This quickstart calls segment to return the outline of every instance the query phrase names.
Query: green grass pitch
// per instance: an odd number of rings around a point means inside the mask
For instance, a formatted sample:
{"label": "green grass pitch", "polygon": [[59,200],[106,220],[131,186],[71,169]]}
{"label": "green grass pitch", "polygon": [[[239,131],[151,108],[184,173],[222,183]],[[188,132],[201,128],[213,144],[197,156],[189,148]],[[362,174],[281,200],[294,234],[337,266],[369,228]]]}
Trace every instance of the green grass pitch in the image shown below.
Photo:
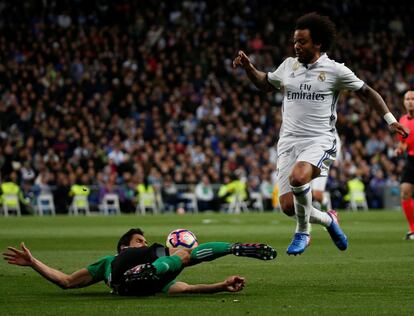
{"label": "green grass pitch", "polygon": [[231,255],[186,269],[180,276],[180,280],[191,283],[209,283],[224,280],[228,275],[238,274],[246,277],[247,285],[241,293],[220,293],[212,295],[193,295],[170,297],[162,295],[143,298],[126,298],[111,295],[103,283],[88,288],[64,291],[43,279],[31,269],[9,265],[3,260],[0,264],[0,315],[192,315],[409,315],[414,297],[414,241],[402,241],[407,228],[403,213],[394,211],[376,212],[340,212],[343,228],[349,237],[350,245],[347,251],[341,252],[335,248],[327,232],[317,225],[313,227],[311,245],[302,256],[290,257],[285,254],[285,250],[291,239],[295,225],[293,221],[280,213],[230,215],[226,214],[135,216],[101,217],[46,217],[0,218],[0,247],[3,251],[9,245],[16,245],[23,240],[36,257],[51,266],[68,273],[86,266],[104,255],[113,254],[119,236],[131,227],[141,227],[149,241],[163,243],[169,231],[178,228],[188,228],[196,234],[200,242],[215,241],[266,242],[278,249],[278,259],[267,262],[246,258],[240,258]]}

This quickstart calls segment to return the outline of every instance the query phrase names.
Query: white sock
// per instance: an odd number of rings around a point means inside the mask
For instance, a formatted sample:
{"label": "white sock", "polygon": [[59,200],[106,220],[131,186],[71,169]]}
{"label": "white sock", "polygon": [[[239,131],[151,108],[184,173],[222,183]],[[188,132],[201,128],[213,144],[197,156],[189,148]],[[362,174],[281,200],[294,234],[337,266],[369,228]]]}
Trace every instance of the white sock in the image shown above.
{"label": "white sock", "polygon": [[290,218],[296,222],[296,225],[295,232],[299,231],[298,230],[298,225],[297,218],[296,214],[288,217],[290,217]]}
{"label": "white sock", "polygon": [[317,200],[313,200],[312,204],[314,208],[319,209],[317,210],[322,210],[322,204],[318,201]]}
{"label": "white sock", "polygon": [[297,225],[296,232],[305,233],[310,234],[310,217],[312,209],[312,194],[309,183],[306,184],[298,187],[290,186],[293,192],[294,198],[294,203],[295,211],[297,219]]}
{"label": "white sock", "polygon": [[312,206],[311,207],[310,220],[309,218],[310,223],[324,225],[322,226],[328,227],[332,222],[332,218],[325,212],[319,210]]}
{"label": "white sock", "polygon": [[[325,227],[329,227],[332,222],[332,218],[325,212],[319,210],[314,207],[313,206],[311,212],[310,216],[309,221],[312,224],[319,224]],[[291,219],[297,222],[297,215],[293,215],[288,217],[292,218]],[[296,231],[298,231],[298,222],[296,226]],[[311,230],[311,227],[308,229]]]}

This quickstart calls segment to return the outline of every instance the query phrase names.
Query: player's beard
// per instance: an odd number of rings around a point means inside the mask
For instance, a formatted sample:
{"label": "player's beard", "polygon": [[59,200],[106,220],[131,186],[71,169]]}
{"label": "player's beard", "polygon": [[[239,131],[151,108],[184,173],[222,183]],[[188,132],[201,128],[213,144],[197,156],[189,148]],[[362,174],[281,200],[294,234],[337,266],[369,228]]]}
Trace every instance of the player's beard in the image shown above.
{"label": "player's beard", "polygon": [[313,58],[314,56],[309,52],[303,51],[301,52],[296,54],[297,57],[299,62],[303,64],[309,64]]}

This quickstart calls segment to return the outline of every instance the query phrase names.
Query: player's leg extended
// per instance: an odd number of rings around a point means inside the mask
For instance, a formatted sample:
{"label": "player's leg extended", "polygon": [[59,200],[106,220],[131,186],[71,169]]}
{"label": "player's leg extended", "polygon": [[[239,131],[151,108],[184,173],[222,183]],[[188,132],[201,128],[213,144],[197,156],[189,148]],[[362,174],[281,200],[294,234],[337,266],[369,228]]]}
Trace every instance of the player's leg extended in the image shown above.
{"label": "player's leg extended", "polygon": [[[338,249],[342,250],[346,249],[348,244],[346,236],[341,229],[338,222],[338,217],[336,212],[332,210],[325,212],[319,210],[312,206],[309,221],[312,224],[318,224],[324,226],[327,230]],[[280,201],[281,207],[284,213],[290,217],[296,220],[295,209],[294,211],[293,193],[288,193],[280,197]]]}
{"label": "player's leg extended", "polygon": [[[292,242],[293,248],[288,249],[288,254],[298,254],[304,251],[307,239],[305,234],[309,233],[309,223],[317,223],[325,226],[336,246],[341,250],[347,249],[347,238],[338,225],[337,216],[336,212],[332,211],[326,213],[314,208],[311,204],[312,196],[310,192],[309,182],[319,176],[326,176],[330,165],[335,159],[336,144],[330,137],[316,141],[297,144],[302,148],[295,160],[297,161],[290,174],[289,181],[293,195],[293,202],[298,225],[297,232]],[[293,244],[301,244],[303,247],[295,247]]]}
{"label": "player's leg extended", "polygon": [[277,254],[275,249],[268,245],[260,243],[238,243],[216,242],[202,243],[194,249],[184,249],[174,248],[170,249],[170,256],[160,257],[153,262],[138,266],[128,272],[129,278],[132,280],[154,280],[167,273],[171,273],[177,272],[185,267],[207,261],[211,261],[226,255],[232,254],[236,256],[241,256],[250,257],[263,260],[271,260],[276,258]]}
{"label": "player's leg extended", "polygon": [[317,168],[308,163],[309,162],[299,161],[294,166],[290,175],[289,180],[293,196],[293,201],[297,223],[296,231],[292,242],[288,248],[286,253],[295,255],[303,253],[310,241],[310,216],[312,208],[312,195],[310,185],[310,181],[312,180],[314,173],[318,173],[320,171],[313,168]]}
{"label": "player's leg extended", "polygon": [[174,248],[169,249],[170,253],[170,257],[161,257],[152,263],[157,268],[157,273],[162,274],[167,272],[175,268],[180,270],[181,266],[175,265],[170,265],[170,261],[175,260],[174,257],[180,258],[183,267],[197,264],[206,261],[211,261],[226,255],[233,253],[233,244],[225,242],[210,242],[208,243],[204,243],[192,249],[188,249]]}
{"label": "player's leg extended", "polygon": [[190,258],[190,265],[197,264],[204,261],[211,261],[223,256],[230,254],[241,256],[250,257],[262,260],[271,260],[276,258],[277,254],[276,250],[270,246],[265,244],[259,243],[237,243],[215,242],[210,242],[201,244],[192,250]]}
{"label": "player's leg extended", "polygon": [[402,208],[406,218],[409,225],[409,231],[406,236],[405,239],[410,240],[414,240],[414,201],[412,197],[413,190],[413,186],[412,184],[407,182],[403,182],[400,187],[401,189],[401,202]]}
{"label": "player's leg extended", "polygon": [[294,207],[298,225],[297,232],[309,234],[310,230],[309,224],[309,220],[312,206],[312,193],[310,185],[310,182],[314,173],[319,172],[319,170],[314,170],[314,166],[307,162],[299,161],[294,166],[289,179],[290,184],[293,195]]}
{"label": "player's leg extended", "polygon": [[225,242],[210,242],[201,244],[193,249],[189,249],[173,248],[169,249],[170,256],[161,257],[154,261],[152,264],[155,268],[157,275],[161,275],[169,272],[173,272],[177,271],[183,267],[200,263],[206,261],[211,261],[226,255],[233,253],[233,244]]}
{"label": "player's leg extended", "polygon": [[[239,243],[217,242],[209,242],[207,243],[203,243],[193,249],[184,249],[174,248],[170,249],[170,257],[161,257],[154,261],[152,264],[156,269],[157,274],[163,274],[167,272],[175,272],[183,267],[197,264],[203,262],[211,261],[224,256],[231,254],[238,256],[250,257],[263,260],[271,260],[276,258],[277,254],[275,249],[268,245],[260,243]],[[179,263],[178,258],[180,258],[181,266]]]}
{"label": "player's leg extended", "polygon": [[206,261],[211,261],[231,253],[231,249],[232,245],[231,243],[223,242],[210,242],[206,243],[203,243],[192,249],[190,256],[190,260],[189,265],[194,265]]}
{"label": "player's leg extended", "polygon": [[272,260],[276,258],[277,254],[276,250],[272,247],[268,245],[259,243],[238,243],[216,242],[208,242],[200,245],[193,249],[184,249],[174,248],[170,249],[170,256],[161,257],[153,262],[137,266],[126,273],[127,278],[131,281],[144,280],[156,280],[166,273],[177,273],[185,267],[193,265],[206,261],[210,261],[231,254],[236,256],[249,257],[264,260]]}

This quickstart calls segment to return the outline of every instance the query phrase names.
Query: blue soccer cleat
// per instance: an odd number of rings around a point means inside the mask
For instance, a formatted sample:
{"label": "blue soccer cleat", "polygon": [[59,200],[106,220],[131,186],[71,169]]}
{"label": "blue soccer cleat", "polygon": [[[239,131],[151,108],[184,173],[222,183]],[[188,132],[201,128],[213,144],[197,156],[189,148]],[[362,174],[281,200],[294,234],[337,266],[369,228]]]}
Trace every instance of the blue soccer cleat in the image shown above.
{"label": "blue soccer cleat", "polygon": [[290,255],[295,255],[302,254],[308,246],[310,243],[310,235],[306,233],[295,233],[295,234],[291,243],[287,249],[287,254]]}
{"label": "blue soccer cleat", "polygon": [[337,247],[339,249],[342,251],[346,250],[348,246],[348,242],[347,237],[342,230],[339,225],[337,212],[333,210],[331,210],[326,213],[331,217],[332,221],[332,222],[328,228],[327,226],[327,230],[331,237],[331,238]]}

